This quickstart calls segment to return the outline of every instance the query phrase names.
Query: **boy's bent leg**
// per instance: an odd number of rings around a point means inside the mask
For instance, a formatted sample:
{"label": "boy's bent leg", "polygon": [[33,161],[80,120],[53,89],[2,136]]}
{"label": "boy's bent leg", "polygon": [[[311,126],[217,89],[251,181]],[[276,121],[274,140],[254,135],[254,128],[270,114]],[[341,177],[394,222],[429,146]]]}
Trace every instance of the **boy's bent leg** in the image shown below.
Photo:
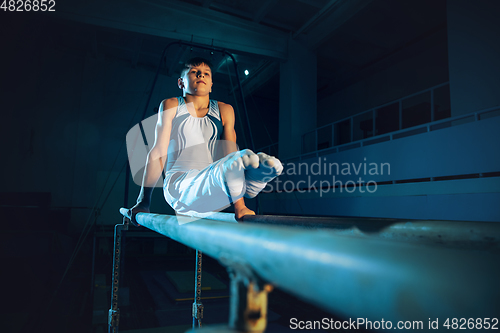
{"label": "boy's bent leg", "polygon": [[245,197],[253,198],[265,188],[266,184],[281,174],[283,167],[280,161],[274,157],[263,153],[256,154],[252,151],[248,149],[232,153],[232,157],[225,162],[225,167],[223,171],[230,191],[232,187],[230,184],[234,183],[238,184],[237,190],[241,189],[240,183],[242,175],[242,170],[244,170],[245,188],[246,186]]}
{"label": "boy's bent leg", "polygon": [[201,170],[191,170],[178,177],[164,188],[166,201],[179,213],[188,215],[192,212],[201,213],[221,210],[227,207],[232,203],[238,206],[243,202],[238,202],[243,196],[254,197],[264,188],[266,184],[280,174],[283,168],[279,160],[263,153],[256,154],[248,149],[232,153]]}
{"label": "boy's bent leg", "polygon": [[244,160],[242,157],[246,154],[245,150],[241,151],[234,152],[214,163],[216,171],[220,171],[218,178],[222,179],[226,186],[222,186],[227,190],[227,195],[231,198],[233,203],[240,199],[245,193],[246,188],[245,181],[245,165]]}
{"label": "boy's bent leg", "polygon": [[[245,177],[244,188],[246,188],[245,193],[245,197],[255,197],[259,192],[263,190],[267,183],[282,173],[283,168],[280,161],[273,157],[263,153],[256,154],[252,151],[247,149],[232,154],[232,157],[225,162],[223,172],[229,188],[232,188],[231,183],[234,180],[238,180],[234,183],[240,184],[243,170],[243,177]],[[235,212],[235,216],[237,220],[246,215],[255,215],[255,212],[246,207],[243,198],[233,201]],[[242,189],[239,185],[238,190]]]}
{"label": "boy's bent leg", "polygon": [[191,170],[182,174],[164,187],[165,197],[167,201],[177,213],[188,215],[195,213],[204,213],[222,210],[243,197],[246,188],[244,176],[244,169],[239,152],[235,152],[213,163],[202,170]]}

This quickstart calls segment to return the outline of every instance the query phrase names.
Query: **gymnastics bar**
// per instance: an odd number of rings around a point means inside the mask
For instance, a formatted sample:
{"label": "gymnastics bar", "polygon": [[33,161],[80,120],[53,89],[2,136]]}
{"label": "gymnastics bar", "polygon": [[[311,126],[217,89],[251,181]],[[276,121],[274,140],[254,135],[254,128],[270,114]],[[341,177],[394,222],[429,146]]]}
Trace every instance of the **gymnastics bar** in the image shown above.
{"label": "gymnastics bar", "polygon": [[[421,220],[378,218],[335,217],[292,216],[272,215],[247,215],[241,220],[245,223],[258,223],[272,225],[281,225],[299,227],[310,229],[328,228],[338,235],[358,237],[367,237],[406,242],[412,242],[421,245],[425,245],[473,250],[500,251],[500,223],[461,221]],[[216,212],[209,215],[196,216],[214,220],[232,222],[236,222],[233,213]]]}
{"label": "gymnastics bar", "polygon": [[[230,328],[242,331],[263,331],[266,321],[267,293],[275,286],[313,304],[344,318],[363,318],[370,321],[390,321],[394,325],[400,321],[422,321],[426,330],[429,320],[439,319],[440,329],[446,330],[441,324],[448,318],[496,318],[500,312],[500,289],[497,284],[500,269],[498,253],[420,246],[408,243],[386,241],[379,239],[341,236],[330,230],[324,229],[310,230],[286,226],[244,223],[232,223],[178,216],[139,213],[136,217],[139,224],[186,245],[199,250],[216,259],[231,272],[231,287]],[[256,296],[244,298],[253,291]],[[122,215],[127,210],[121,209]]]}

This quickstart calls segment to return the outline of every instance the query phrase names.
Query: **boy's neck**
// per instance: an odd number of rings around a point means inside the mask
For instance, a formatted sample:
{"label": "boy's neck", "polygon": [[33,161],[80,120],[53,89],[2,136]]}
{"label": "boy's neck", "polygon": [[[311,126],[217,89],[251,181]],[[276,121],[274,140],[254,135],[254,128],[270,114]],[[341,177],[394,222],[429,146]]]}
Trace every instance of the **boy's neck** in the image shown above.
{"label": "boy's neck", "polygon": [[186,103],[193,103],[194,108],[197,110],[203,109],[208,107],[209,101],[209,95],[200,96],[188,94],[184,93],[184,98]]}

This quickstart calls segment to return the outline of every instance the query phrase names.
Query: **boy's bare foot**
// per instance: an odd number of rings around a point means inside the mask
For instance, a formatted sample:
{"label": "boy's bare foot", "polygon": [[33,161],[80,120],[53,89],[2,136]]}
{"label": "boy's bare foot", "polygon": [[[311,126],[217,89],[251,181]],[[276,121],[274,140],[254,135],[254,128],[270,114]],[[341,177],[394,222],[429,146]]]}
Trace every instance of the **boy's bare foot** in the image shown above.
{"label": "boy's bare foot", "polygon": [[238,221],[242,219],[244,215],[255,215],[255,212],[246,207],[246,206],[242,197],[234,203],[235,215],[235,219]]}
{"label": "boy's bare foot", "polygon": [[239,210],[235,208],[235,218],[238,222],[239,221],[246,215],[256,215],[255,212],[246,207],[243,208]]}

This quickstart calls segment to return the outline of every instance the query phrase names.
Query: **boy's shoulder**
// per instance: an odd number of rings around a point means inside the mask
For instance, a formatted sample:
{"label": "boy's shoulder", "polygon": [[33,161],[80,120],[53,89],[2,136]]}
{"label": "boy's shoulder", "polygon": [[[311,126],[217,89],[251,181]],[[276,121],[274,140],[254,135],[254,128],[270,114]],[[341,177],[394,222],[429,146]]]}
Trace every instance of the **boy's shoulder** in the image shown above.
{"label": "boy's shoulder", "polygon": [[173,119],[177,111],[177,108],[179,104],[178,99],[175,97],[172,98],[164,99],[160,104],[158,111],[162,116],[162,118]]}
{"label": "boy's shoulder", "polygon": [[173,107],[177,107],[179,102],[177,97],[171,97],[173,98],[168,98],[163,100],[160,104],[163,108],[165,110]]}
{"label": "boy's shoulder", "polygon": [[229,112],[233,111],[234,113],[233,107],[229,104],[220,101],[216,101],[218,102],[219,110],[222,112],[229,111]]}

